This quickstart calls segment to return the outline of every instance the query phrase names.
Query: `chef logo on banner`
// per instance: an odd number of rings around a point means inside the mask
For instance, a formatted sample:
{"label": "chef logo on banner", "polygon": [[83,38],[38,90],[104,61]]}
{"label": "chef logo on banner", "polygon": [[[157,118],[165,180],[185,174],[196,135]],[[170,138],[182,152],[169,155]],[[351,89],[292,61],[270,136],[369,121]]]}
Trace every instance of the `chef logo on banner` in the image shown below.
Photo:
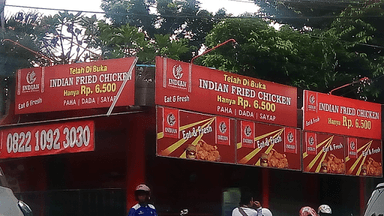
{"label": "chef logo on banner", "polygon": [[357,158],[357,138],[349,138],[351,137],[347,138],[348,146],[348,154],[349,158]]}
{"label": "chef logo on banner", "polygon": [[317,153],[317,137],[316,133],[312,133],[306,132],[305,135],[306,150],[307,154],[312,155],[316,155]]}
{"label": "chef logo on banner", "polygon": [[297,144],[296,137],[297,137],[296,133],[296,129],[292,128],[285,128],[284,131],[284,152],[291,153],[297,153]]}
{"label": "chef logo on banner", "polygon": [[30,68],[28,69],[19,70],[18,73],[18,83],[17,88],[18,86],[17,94],[19,95],[23,93],[33,93],[40,92],[42,89],[41,82],[42,84],[42,68]]}
{"label": "chef logo on banner", "polygon": [[180,138],[179,133],[179,110],[177,109],[164,108],[163,111],[163,125],[164,137],[175,138]]}
{"label": "chef logo on banner", "polygon": [[255,148],[255,143],[254,139],[255,135],[255,123],[253,122],[245,121],[241,121],[241,131],[242,131],[241,135],[241,139],[242,147],[251,148]]}
{"label": "chef logo on banner", "polygon": [[307,100],[307,109],[308,111],[312,111],[316,112],[317,110],[317,96],[315,92],[311,92],[306,96],[308,97]]}
{"label": "chef logo on banner", "polygon": [[216,116],[216,144],[226,145],[230,145],[230,119],[228,118]]}
{"label": "chef logo on banner", "polygon": [[[177,88],[179,89],[186,90],[188,89],[189,75],[188,68],[188,64],[182,64],[184,65],[178,64],[173,64],[175,65],[170,65],[170,67],[164,72],[166,73],[164,77],[166,82],[164,87],[168,86],[169,87]],[[165,61],[168,59],[164,59]]]}

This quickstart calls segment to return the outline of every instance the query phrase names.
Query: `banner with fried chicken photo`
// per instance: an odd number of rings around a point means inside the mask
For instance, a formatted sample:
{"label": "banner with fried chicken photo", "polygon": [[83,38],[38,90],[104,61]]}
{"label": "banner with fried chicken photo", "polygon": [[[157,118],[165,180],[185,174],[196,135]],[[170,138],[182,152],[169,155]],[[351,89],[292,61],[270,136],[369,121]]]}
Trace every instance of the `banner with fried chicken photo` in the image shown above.
{"label": "banner with fried chicken photo", "polygon": [[381,140],[377,140],[367,139],[361,138],[347,137],[348,148],[346,148],[346,159],[345,157],[346,165],[346,175],[360,176],[381,177],[383,176],[382,171],[382,145]]}
{"label": "banner with fried chicken photo", "polygon": [[191,160],[195,160],[228,163],[235,163],[235,142],[234,138],[235,124],[235,120],[230,118],[193,112],[172,108],[157,106],[157,155],[159,156],[179,158]]}
{"label": "banner with fried chicken photo", "polygon": [[303,139],[303,172],[317,173],[338,174],[346,174],[345,154],[346,140],[344,136],[312,132],[304,132]]}
{"label": "banner with fried chicken photo", "polygon": [[237,163],[241,164],[264,167],[297,170],[301,170],[300,133],[299,129],[267,124],[249,121],[237,120]]}

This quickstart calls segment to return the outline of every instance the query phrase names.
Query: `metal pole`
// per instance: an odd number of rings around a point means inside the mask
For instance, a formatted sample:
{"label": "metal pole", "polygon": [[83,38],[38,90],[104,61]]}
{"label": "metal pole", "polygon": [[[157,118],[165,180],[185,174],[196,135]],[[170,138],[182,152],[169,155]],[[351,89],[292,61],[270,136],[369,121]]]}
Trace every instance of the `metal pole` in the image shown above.
{"label": "metal pole", "polygon": [[6,0],[0,0],[0,17],[1,27],[4,31],[5,29],[5,16],[4,18],[5,14],[4,16],[5,12],[4,13],[5,9],[5,4]]}

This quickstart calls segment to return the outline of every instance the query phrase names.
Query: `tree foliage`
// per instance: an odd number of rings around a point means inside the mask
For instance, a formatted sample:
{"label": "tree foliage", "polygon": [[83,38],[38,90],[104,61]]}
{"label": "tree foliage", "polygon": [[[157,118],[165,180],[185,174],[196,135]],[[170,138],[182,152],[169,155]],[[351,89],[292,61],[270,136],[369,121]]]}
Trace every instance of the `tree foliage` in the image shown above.
{"label": "tree foliage", "polygon": [[[212,29],[214,24],[218,22],[218,20],[225,16],[225,11],[221,10],[215,15],[212,14],[207,11],[200,8],[200,2],[196,0],[128,0],[124,1],[110,0],[103,0],[102,7],[106,13],[106,17],[112,20],[112,26],[119,27],[128,24],[140,28],[146,35],[152,39],[155,39],[155,35],[171,35],[171,37],[177,41],[181,39],[188,39],[188,46],[190,47],[191,51],[180,56],[182,60],[189,61],[193,55],[197,53],[204,41],[206,34]],[[151,13],[151,7],[153,12]]]}
{"label": "tree foliage", "polygon": [[128,24],[118,27],[117,28],[102,21],[99,24],[99,38],[101,42],[101,48],[103,52],[103,56],[107,58],[119,58],[133,56],[139,57],[139,62],[144,63],[154,63],[156,54],[157,55],[167,56],[174,59],[180,59],[180,56],[191,50],[187,45],[187,39],[171,40],[170,34],[166,35],[155,34],[155,40],[148,37],[136,27]]}
{"label": "tree foliage", "polygon": [[89,49],[97,47],[96,36],[97,30],[97,20],[95,15],[91,17],[82,16],[81,13],[73,14],[66,11],[50,16],[45,16],[41,18],[39,24],[36,28],[36,32],[41,32],[44,34],[38,34],[40,37],[40,44],[39,44],[41,52],[54,60],[54,64],[67,64],[71,62],[79,62],[88,61],[92,58],[95,58],[89,50]]}
{"label": "tree foliage", "polygon": [[367,1],[357,0],[335,0],[331,1],[325,0],[298,1],[288,0],[254,0],[255,4],[260,5],[260,10],[259,14],[262,16],[266,16],[270,19],[276,22],[283,24],[287,24],[292,26],[298,29],[300,29],[306,26],[309,27],[321,29],[328,28],[335,18],[349,5],[359,6]]}
{"label": "tree foliage", "polygon": [[[261,19],[228,19],[217,25],[207,37],[207,46],[212,47],[230,38],[234,38],[238,43],[238,47],[234,48],[230,47],[219,48],[203,57],[202,63],[206,66],[215,67],[219,69],[232,72],[302,88],[323,92],[327,92],[336,87],[353,81],[361,76],[361,71],[353,71],[341,70],[340,67],[347,61],[359,63],[370,61],[363,55],[352,55],[348,48],[333,31],[316,31],[304,33],[296,30],[288,26],[283,26],[279,31],[269,25],[269,23]],[[347,96],[356,97],[355,92]],[[373,71],[367,69],[367,74]]]}

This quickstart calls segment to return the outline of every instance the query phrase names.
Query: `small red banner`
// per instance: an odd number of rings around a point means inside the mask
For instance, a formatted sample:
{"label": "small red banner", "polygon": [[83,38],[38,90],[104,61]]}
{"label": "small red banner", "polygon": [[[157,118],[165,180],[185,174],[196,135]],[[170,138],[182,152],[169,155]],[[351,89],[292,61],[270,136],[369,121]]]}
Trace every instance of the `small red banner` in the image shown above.
{"label": "small red banner", "polygon": [[382,170],[382,144],[380,140],[375,140],[360,138],[356,138],[348,137],[350,147],[348,150],[349,154],[346,158],[346,165],[347,175],[360,176],[383,177]]}
{"label": "small red banner", "polygon": [[[343,136],[315,133],[317,134],[305,132],[305,137],[306,141],[307,151],[303,153],[303,164],[304,172],[319,173],[341,174],[345,174],[345,166],[344,153],[346,146],[346,140]],[[311,149],[315,148],[316,150]]]}
{"label": "small red banner", "polygon": [[176,139],[180,138],[179,129],[179,111],[178,109],[164,108],[163,111],[163,127],[164,137],[176,138]]}
{"label": "small red banner", "polygon": [[255,124],[254,122],[246,121],[240,121],[241,127],[241,143],[242,147],[255,149],[255,143],[254,139],[255,135]]}
{"label": "small red banner", "polygon": [[353,138],[349,137],[347,138],[348,148],[348,152],[347,156],[350,158],[354,158],[353,159],[357,158],[357,138]]}
{"label": "small red banner", "polygon": [[161,57],[156,57],[156,92],[155,103],[159,105],[224,116],[293,127],[297,127],[297,88],[262,80],[221,71]]}
{"label": "small red banner", "polygon": [[296,154],[298,151],[297,138],[298,140],[297,131],[297,130],[293,128],[287,128],[287,126],[284,130],[284,152],[291,153],[292,153]]}
{"label": "small red banner", "polygon": [[33,126],[23,127],[1,130],[1,141],[0,158],[14,158],[35,156],[78,152],[93,151],[94,149],[94,121],[80,121],[78,122],[69,122],[56,124],[52,124]]}
{"label": "small red banner", "polygon": [[235,120],[212,115],[208,115],[192,112],[182,110],[178,110],[178,114],[179,124],[178,128],[179,134],[179,139],[175,136],[166,136],[163,125],[164,118],[168,116],[163,114],[167,112],[163,110],[172,110],[167,113],[175,113],[173,109],[162,107],[157,107],[157,155],[160,156],[197,160],[217,162],[235,163],[235,147],[233,137]]}
{"label": "small red banner", "polygon": [[[117,101],[115,106],[126,106],[134,104],[134,91],[135,75],[134,70],[130,70],[134,62],[135,58],[130,58],[114,59],[84,63],[61,65],[39,68],[30,68],[18,70],[16,87],[17,91],[15,102],[16,106],[15,113],[20,114],[57,111],[96,108],[110,107],[115,99]],[[118,98],[116,97],[125,79],[127,81]]]}
{"label": "small red banner", "polygon": [[373,139],[381,139],[381,104],[373,103],[336,96],[315,92],[304,90],[304,117],[303,130],[322,132]]}
{"label": "small red banner", "polygon": [[305,132],[305,152],[310,155],[317,155],[317,134],[315,133]]}
{"label": "small red banner", "polygon": [[297,149],[298,144],[297,142],[299,133],[297,129],[284,127],[280,126],[268,125],[260,123],[253,123],[255,126],[255,133],[252,138],[255,144],[252,148],[244,146],[242,133],[247,130],[245,128],[251,124],[248,122],[241,121],[241,124],[238,124],[238,133],[237,156],[237,163],[256,166],[277,168],[284,169],[301,170],[301,153]]}
{"label": "small red banner", "polygon": [[231,131],[230,124],[230,120],[229,118],[217,116],[215,121],[216,125],[216,131],[215,129],[216,135],[216,144],[226,145],[230,145],[230,139],[231,141],[230,132]]}

